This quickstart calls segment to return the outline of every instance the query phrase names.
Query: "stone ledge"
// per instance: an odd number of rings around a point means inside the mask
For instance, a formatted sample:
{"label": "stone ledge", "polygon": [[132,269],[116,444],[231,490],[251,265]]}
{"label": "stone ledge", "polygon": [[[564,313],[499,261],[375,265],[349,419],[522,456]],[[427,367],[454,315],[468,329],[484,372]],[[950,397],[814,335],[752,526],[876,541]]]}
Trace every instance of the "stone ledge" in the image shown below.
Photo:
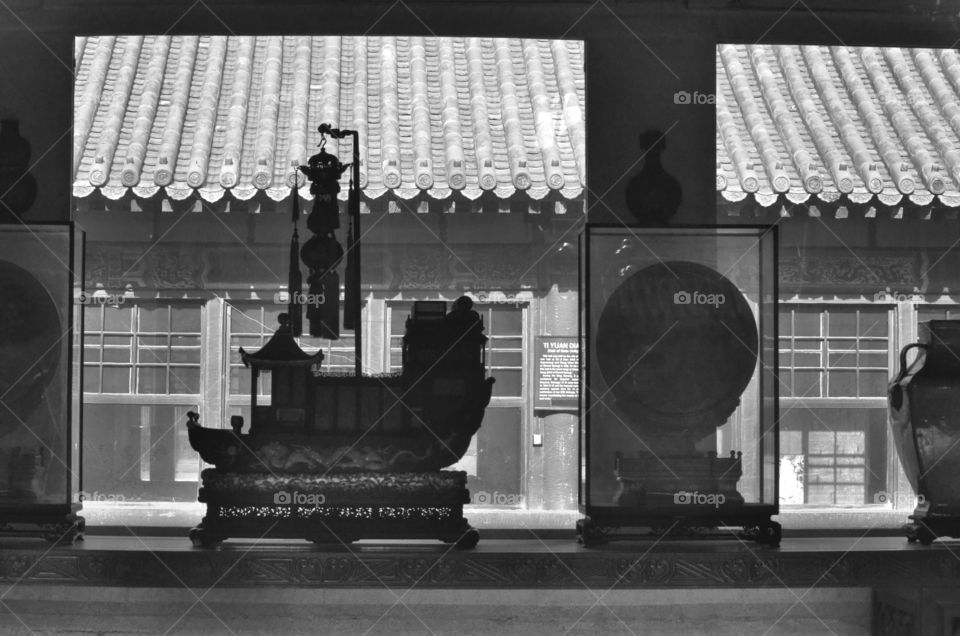
{"label": "stone ledge", "polygon": [[869,587],[910,584],[960,588],[960,561],[947,545],[918,546],[897,538],[851,538],[785,539],[779,550],[733,540],[619,542],[588,549],[566,540],[482,540],[477,549],[463,551],[432,541],[377,543],[360,542],[349,547],[317,546],[299,541],[228,541],[217,549],[196,549],[180,538],[90,537],[78,545],[52,548],[43,541],[11,540],[0,543],[0,581],[7,583],[49,584],[148,588],[209,587],[256,588],[261,587],[471,589],[625,589],[698,588]]}
{"label": "stone ledge", "polygon": [[3,598],[10,615],[0,612],[0,631],[16,633],[17,628],[41,633],[102,634],[167,633],[209,635],[234,632],[272,634],[314,634],[319,632],[334,634],[530,634],[587,634],[632,632],[638,634],[768,634],[826,633],[869,635],[871,591],[866,588],[795,590],[679,590],[615,591],[593,590],[416,590],[400,593],[384,589],[324,589],[283,588],[194,590],[166,588],[117,588],[19,585]]}

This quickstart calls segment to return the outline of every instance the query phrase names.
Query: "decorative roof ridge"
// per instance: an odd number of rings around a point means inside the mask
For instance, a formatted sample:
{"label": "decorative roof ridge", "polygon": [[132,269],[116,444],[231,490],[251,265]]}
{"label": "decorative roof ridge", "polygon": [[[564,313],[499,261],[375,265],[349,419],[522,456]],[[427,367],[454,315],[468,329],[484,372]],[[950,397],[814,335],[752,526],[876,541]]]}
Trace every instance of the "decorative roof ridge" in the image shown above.
{"label": "decorative roof ridge", "polygon": [[544,72],[537,39],[522,39],[522,44],[527,71],[528,85],[533,107],[535,130],[541,150],[544,173],[548,187],[555,190],[562,188],[565,182],[562,171],[561,162],[553,127],[553,119],[548,98]]}
{"label": "decorative roof ridge", "polygon": [[[147,36],[87,37],[79,54],[76,93],[74,189],[96,195],[95,181],[111,192],[139,198],[146,191],[160,197],[209,199],[222,197],[275,199],[299,181],[296,168],[311,154],[312,125],[324,116],[361,131],[360,185],[366,190],[389,191],[400,198],[449,199],[453,192],[510,196],[523,189],[534,200],[555,191],[564,196],[583,187],[585,145],[582,52],[580,43],[525,39],[319,36]],[[339,150],[331,139],[326,149],[339,157]]]}
{"label": "decorative roof ridge", "polygon": [[74,47],[74,60],[75,68],[79,69],[82,64],[87,40],[87,36],[76,36]]}
{"label": "decorative roof ridge", "polygon": [[135,36],[126,39],[126,45],[117,74],[118,78],[111,96],[104,128],[99,135],[99,140],[94,156],[95,167],[90,171],[89,178],[91,185],[102,186],[107,184],[115,155],[120,139],[120,130],[122,129],[136,74],[136,69],[144,36]]}
{"label": "decorative roof ridge", "polygon": [[883,111],[907,149],[909,157],[918,168],[924,183],[931,192],[938,194],[944,191],[945,185],[942,176],[938,175],[934,159],[924,146],[923,141],[911,121],[907,111],[900,102],[898,93],[886,78],[875,47],[866,47],[859,52],[865,69],[878,95]]}
{"label": "decorative roof ridge", "polygon": [[106,80],[113,48],[116,40],[115,36],[106,36],[98,40],[97,45],[84,86],[81,96],[77,100],[74,121],[74,146],[73,159],[75,174],[83,157],[83,152],[93,124]]}
{"label": "decorative roof ridge", "polygon": [[722,45],[720,48],[722,61],[729,77],[734,96],[744,117],[745,123],[751,137],[759,150],[761,163],[768,175],[774,190],[779,193],[787,191],[790,186],[790,180],[779,160],[779,155],[773,141],[768,133],[760,111],[754,100],[751,89],[744,76],[745,70],[739,59],[736,45]]}
{"label": "decorative roof ridge", "polygon": [[902,163],[902,159],[898,145],[892,141],[886,129],[886,120],[876,112],[876,109],[857,73],[855,66],[846,47],[831,47],[832,56],[849,95],[875,143],[885,165],[899,191],[907,195],[916,189],[916,183],[913,177],[909,174],[910,166]]}
{"label": "decorative roof ridge", "polygon": [[811,137],[833,180],[839,191],[845,193],[851,192],[855,188],[854,172],[850,171],[844,162],[840,150],[830,134],[826,123],[821,116],[803,80],[803,74],[798,64],[793,47],[773,47],[776,57],[787,83],[791,96],[799,111],[806,128],[810,131]]}
{"label": "decorative roof ridge", "polygon": [[180,42],[180,56],[170,100],[169,113],[162,136],[154,177],[155,184],[162,187],[167,187],[172,185],[176,172],[182,132],[199,44],[199,36],[184,36]]}
{"label": "decorative roof ridge", "polygon": [[248,367],[252,365],[257,368],[270,368],[286,366],[309,366],[321,362],[324,357],[322,351],[310,354],[302,350],[295,340],[291,332],[289,314],[283,313],[279,316],[280,325],[268,342],[255,352],[247,352],[241,346],[240,353],[243,364]]}
{"label": "decorative roof ridge", "polygon": [[878,192],[883,189],[883,180],[875,164],[875,158],[867,148],[840,97],[839,92],[829,75],[824,61],[818,48],[813,46],[802,46],[800,50],[819,94],[823,100],[829,119],[838,127],[843,144],[853,162],[856,171],[869,191]]}
{"label": "decorative roof ridge", "polygon": [[155,117],[162,85],[163,76],[171,41],[170,36],[155,36],[153,40],[148,69],[142,88],[136,116],[121,175],[121,183],[128,187],[136,186],[140,180],[152,123]]}
{"label": "decorative roof ridge", "polygon": [[239,38],[237,62],[233,78],[232,91],[230,99],[220,173],[218,181],[222,187],[229,188],[236,186],[239,180],[240,167],[252,76],[251,69],[252,52],[255,46],[255,38],[251,36],[244,36]]}
{"label": "decorative roof ridge", "polygon": [[380,110],[382,173],[382,181],[387,188],[399,188],[402,182],[400,170],[400,156],[399,115],[397,91],[397,56],[396,37],[382,37],[380,44],[380,89]]}
{"label": "decorative roof ridge", "polygon": [[411,98],[412,96],[411,110],[413,127],[414,181],[420,190],[428,190],[434,186],[430,117],[430,106],[427,95],[426,47],[423,36],[410,37]]}
{"label": "decorative roof ridge", "polygon": [[[341,57],[343,38],[339,36],[329,36],[323,36],[323,68],[321,80],[321,94],[319,123],[327,123],[336,127],[341,118],[340,109],[340,91]],[[340,141],[333,138],[327,138],[325,151],[338,158],[340,153]],[[279,99],[279,89],[275,94]]]}
{"label": "decorative roof ridge", "polygon": [[[354,52],[353,112],[352,117],[353,129],[358,131],[360,156],[367,157],[368,139],[368,121],[367,117],[368,95],[368,77],[367,73],[368,53],[367,39],[363,37],[353,37]],[[366,161],[361,161],[360,170],[360,186],[363,190],[368,187],[368,169]]]}
{"label": "decorative roof ridge", "polygon": [[481,47],[479,38],[467,38],[465,53],[468,61],[468,70],[474,130],[474,143],[478,166],[479,186],[484,190],[492,190],[498,185],[493,160],[492,136],[490,128],[483,69]]}
{"label": "decorative roof ridge", "polygon": [[[929,54],[913,60],[917,72],[910,72],[908,59],[900,49],[884,48],[884,57],[892,66],[895,78],[902,91],[906,93],[907,102],[915,114],[928,138],[932,140],[939,154],[947,165],[950,177],[955,183],[960,182],[960,153],[950,139],[943,124],[944,113],[941,109],[953,107],[954,114],[958,114],[956,104],[942,92],[946,89],[941,78],[934,78],[936,71],[932,68],[934,63]],[[933,92],[923,90],[930,88],[928,81],[936,86],[939,79],[940,96],[935,96]],[[933,97],[936,108],[931,106],[928,96]],[[917,73],[921,76],[921,82],[914,79]],[[942,191],[934,193],[939,195]]]}
{"label": "decorative roof ridge", "polygon": [[513,61],[510,49],[510,40],[506,38],[494,38],[494,48],[501,99],[501,119],[506,135],[509,168],[514,186],[519,190],[525,190],[531,186],[530,172],[527,168],[527,159],[520,120],[515,77],[512,68]]}
{"label": "decorative roof ridge", "polygon": [[253,184],[259,189],[265,190],[272,186],[275,178],[274,169],[281,80],[281,66],[283,49],[281,36],[269,36],[267,40],[260,99],[260,110],[257,117],[257,132],[254,149]]}
{"label": "decorative roof ridge", "polygon": [[747,192],[756,192],[759,186],[759,181],[752,165],[749,160],[749,156],[740,139],[737,126],[728,108],[726,98],[718,85],[715,102],[718,129],[732,161],[739,180],[739,185]]}
{"label": "decorative roof ridge", "polygon": [[448,186],[454,190],[462,190],[466,185],[465,159],[464,154],[462,130],[459,115],[459,103],[456,84],[455,59],[452,40],[448,38],[441,38],[439,42],[441,101],[442,99],[441,113],[447,180]]}
{"label": "decorative roof ridge", "polygon": [[578,175],[582,186],[586,184],[586,144],[585,121],[580,105],[569,54],[564,41],[560,40],[551,40],[550,45],[553,55],[557,80],[560,91],[565,122],[573,150]]}
{"label": "decorative roof ridge", "polygon": [[312,52],[310,36],[299,36],[296,38],[293,68],[293,93],[290,108],[289,137],[289,147],[286,155],[287,163],[285,167],[286,173],[284,181],[288,187],[300,186],[306,182],[305,176],[299,172],[298,167],[307,163],[309,155],[307,148],[310,73]]}
{"label": "decorative roof ridge", "polygon": [[208,46],[204,47],[202,42],[200,49],[206,48],[206,63],[199,105],[196,112],[197,122],[196,130],[191,146],[191,153],[188,161],[186,182],[192,187],[199,188],[205,183],[212,149],[214,126],[217,115],[227,48],[227,36],[212,36]]}
{"label": "decorative roof ridge", "polygon": [[956,50],[950,49],[942,49],[938,51],[940,64],[943,69],[949,83],[955,93],[960,93],[960,55]]}
{"label": "decorative roof ridge", "polygon": [[810,154],[804,145],[799,131],[793,122],[786,101],[780,91],[773,74],[765,59],[766,49],[763,45],[752,45],[749,50],[755,73],[762,87],[762,92],[773,120],[790,153],[790,157],[798,171],[805,189],[812,194],[823,190],[823,180]]}

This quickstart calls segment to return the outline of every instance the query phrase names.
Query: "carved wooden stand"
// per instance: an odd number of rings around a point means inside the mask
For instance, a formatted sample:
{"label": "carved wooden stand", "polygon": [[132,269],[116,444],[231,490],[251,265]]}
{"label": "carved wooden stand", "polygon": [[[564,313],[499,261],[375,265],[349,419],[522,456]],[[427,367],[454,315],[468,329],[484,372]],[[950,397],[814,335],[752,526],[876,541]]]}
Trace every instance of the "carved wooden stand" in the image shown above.
{"label": "carved wooden stand", "polygon": [[204,471],[199,500],[207,504],[207,513],[200,525],[189,532],[191,540],[197,547],[210,547],[230,537],[261,538],[297,538],[323,544],[346,544],[363,539],[437,539],[463,549],[474,548],[480,535],[463,516],[462,505],[469,502],[469,492],[466,488],[466,473],[459,471],[390,474],[366,472],[322,475],[229,474],[209,469]]}
{"label": "carved wooden stand", "polygon": [[[616,452],[614,468],[621,488],[615,497],[616,507],[595,509],[577,523],[578,541],[588,547],[619,539],[698,539],[737,538],[777,547],[781,539],[781,526],[769,518],[777,511],[773,505],[746,504],[736,487],[742,475],[742,454],[731,450],[730,457],[718,457],[715,452],[703,457],[678,456],[657,458],[646,453],[632,458]],[[743,528],[739,533],[731,528]]]}
{"label": "carved wooden stand", "polygon": [[[634,513],[629,521],[601,516],[597,519],[588,516],[578,520],[576,525],[578,541],[586,547],[602,545],[614,540],[659,540],[738,539],[742,541],[751,541],[778,548],[782,535],[781,524],[770,519],[772,513],[768,511],[737,512],[735,520],[732,514],[725,520],[722,512],[698,514],[687,514],[682,516],[663,514],[658,516],[655,511],[640,518]],[[735,532],[731,526],[741,528],[740,532]]]}
{"label": "carved wooden stand", "polygon": [[41,537],[52,543],[60,545],[70,545],[82,539],[85,528],[85,519],[78,515],[80,505],[42,505],[33,504],[21,510],[4,507],[0,511],[0,537]]}

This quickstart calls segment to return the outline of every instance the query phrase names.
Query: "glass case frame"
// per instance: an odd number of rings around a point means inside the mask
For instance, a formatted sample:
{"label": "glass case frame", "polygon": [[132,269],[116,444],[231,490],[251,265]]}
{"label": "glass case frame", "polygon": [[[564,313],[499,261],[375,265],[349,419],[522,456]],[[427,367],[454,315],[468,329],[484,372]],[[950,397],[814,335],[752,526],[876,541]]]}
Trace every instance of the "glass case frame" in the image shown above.
{"label": "glass case frame", "polygon": [[83,306],[98,301],[83,292],[84,231],[72,223],[0,224],[0,260],[7,332],[0,366],[4,376],[5,426],[0,427],[0,469],[5,471],[4,487],[0,489],[0,536],[42,536],[53,542],[70,543],[82,537],[84,519],[76,514],[82,507],[81,463],[82,369]]}
{"label": "glass case frame", "polygon": [[[622,537],[739,536],[778,546],[781,527],[770,518],[778,513],[779,401],[777,306],[777,232],[775,226],[630,227],[587,223],[580,237],[580,331],[581,337],[580,512],[587,516],[578,523],[578,539],[588,545]],[[707,310],[695,306],[723,296],[721,289],[732,299]],[[704,288],[687,290],[697,297],[683,296],[682,281],[695,282]],[[679,377],[694,379],[684,385],[657,366]],[[669,324],[670,328],[653,335],[651,327]],[[755,338],[757,346],[737,348]],[[672,390],[681,399],[667,403]],[[713,365],[695,364],[707,357]],[[655,350],[661,336],[665,349]]]}

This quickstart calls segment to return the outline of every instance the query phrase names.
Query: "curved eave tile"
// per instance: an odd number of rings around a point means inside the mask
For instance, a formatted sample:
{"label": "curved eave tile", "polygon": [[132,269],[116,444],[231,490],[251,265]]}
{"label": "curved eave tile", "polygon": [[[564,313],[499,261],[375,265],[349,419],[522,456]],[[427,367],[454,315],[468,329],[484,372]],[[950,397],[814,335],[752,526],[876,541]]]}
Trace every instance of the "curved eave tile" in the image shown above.
{"label": "curved eave tile", "polygon": [[124,186],[118,186],[104,185],[99,188],[102,195],[109,200],[120,200],[126,195],[128,188]]}
{"label": "curved eave tile", "polygon": [[[180,201],[194,196],[211,203],[225,197],[243,201],[262,196],[277,202],[289,199],[293,165],[317,147],[316,120],[346,120],[342,125],[361,130],[361,186],[368,201],[388,195],[406,200],[422,197],[442,201],[458,195],[473,201],[489,193],[504,199],[521,193],[535,201],[557,194],[567,200],[583,197],[585,171],[583,46],[573,42],[482,38],[236,37],[215,36],[123,37],[77,39],[74,197],[83,198],[99,190],[108,198],[165,196]],[[350,162],[351,143],[330,141],[328,149]],[[507,118],[491,126],[493,114]],[[346,198],[346,178],[340,196]]]}
{"label": "curved eave tile", "polygon": [[[736,203],[751,195],[761,206],[773,205],[779,192],[789,201],[844,205],[844,201],[899,207],[905,199],[915,206],[960,206],[960,104],[955,96],[960,90],[960,66],[954,52],[922,49],[823,47],[809,46],[723,45],[717,52],[717,88],[716,189],[722,200]],[[744,187],[744,171],[756,164],[757,188]],[[790,178],[785,189],[782,178]]]}
{"label": "curved eave tile", "polygon": [[137,198],[146,199],[154,197],[161,189],[159,186],[151,185],[140,185],[132,188],[132,192]]}

